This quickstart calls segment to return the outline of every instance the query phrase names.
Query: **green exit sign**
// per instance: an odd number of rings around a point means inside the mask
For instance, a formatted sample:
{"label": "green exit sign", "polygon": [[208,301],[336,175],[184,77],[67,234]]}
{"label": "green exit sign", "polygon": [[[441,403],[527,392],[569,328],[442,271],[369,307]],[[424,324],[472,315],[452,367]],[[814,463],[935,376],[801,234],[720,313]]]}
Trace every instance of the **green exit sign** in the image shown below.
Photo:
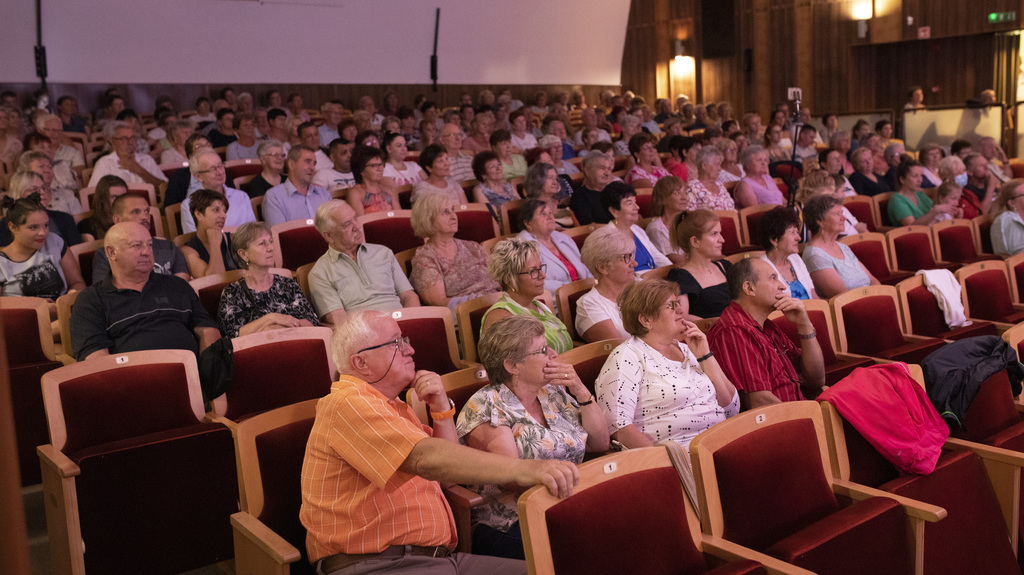
{"label": "green exit sign", "polygon": [[989,24],[993,24],[1005,22],[1011,22],[1016,20],[1016,12],[1012,11],[1008,12],[997,12],[989,13],[987,19]]}

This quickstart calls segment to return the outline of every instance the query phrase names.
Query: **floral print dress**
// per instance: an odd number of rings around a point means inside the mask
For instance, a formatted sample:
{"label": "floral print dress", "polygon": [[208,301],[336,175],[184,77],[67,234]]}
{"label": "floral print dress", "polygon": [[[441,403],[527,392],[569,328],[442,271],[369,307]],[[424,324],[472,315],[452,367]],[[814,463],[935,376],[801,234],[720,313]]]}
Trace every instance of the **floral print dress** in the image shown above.
{"label": "floral print dress", "polygon": [[[547,423],[547,427],[535,421],[514,393],[506,385],[493,383],[483,387],[472,396],[460,413],[457,423],[457,433],[464,444],[467,435],[479,425],[510,427],[520,459],[543,459],[568,461],[578,464],[583,461],[588,434],[583,427],[579,405],[561,386],[548,385],[540,389],[537,394]],[[482,523],[502,532],[507,532],[518,520],[516,495],[499,485],[477,485],[468,487],[481,495],[485,501],[484,505],[475,507],[472,512],[473,525]]]}

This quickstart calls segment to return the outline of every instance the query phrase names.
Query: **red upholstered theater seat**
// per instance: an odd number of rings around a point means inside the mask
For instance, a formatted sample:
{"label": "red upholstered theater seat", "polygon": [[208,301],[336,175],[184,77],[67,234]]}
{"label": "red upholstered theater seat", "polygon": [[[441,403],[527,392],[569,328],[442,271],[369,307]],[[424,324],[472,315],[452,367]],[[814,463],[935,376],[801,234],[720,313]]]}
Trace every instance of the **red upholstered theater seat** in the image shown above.
{"label": "red upholstered theater seat", "polygon": [[[235,532],[235,567],[237,573],[267,573],[283,567],[292,575],[316,573],[307,558],[305,541],[307,532],[298,517],[301,504],[301,470],[307,441],[314,421],[316,399],[269,411],[253,417],[239,424],[237,431],[237,452],[240,469],[239,479],[242,497],[242,511],[231,516],[231,522]],[[255,526],[266,527],[293,547],[282,566],[265,550],[268,548],[264,533]]]}
{"label": "red upholstered theater seat", "polygon": [[315,228],[312,220],[298,220],[273,226],[272,231],[279,254],[276,258],[276,266],[292,270],[296,270],[303,265],[313,263],[327,251],[328,246],[322,235]]}
{"label": "red upholstered theater seat", "polygon": [[951,329],[946,323],[943,313],[934,295],[925,287],[921,276],[914,276],[896,285],[906,330],[911,334],[942,339],[954,340],[983,335],[997,335],[997,326],[990,322],[974,320],[971,325]]}
{"label": "red upholstered theater seat", "polygon": [[909,363],[918,363],[931,352],[943,346],[946,342],[940,339],[908,335],[902,331],[897,306],[896,289],[891,286],[869,286],[848,291],[835,297],[830,301],[835,313],[840,350],[850,353]]}
{"label": "red upholstered theater seat", "polygon": [[885,242],[885,235],[878,233],[865,233],[852,236],[848,236],[841,239],[842,242],[849,246],[858,259],[880,283],[887,285],[894,285],[900,281],[913,276],[912,272],[894,270],[889,258]]}
{"label": "red upholstered theater seat", "polygon": [[236,281],[244,275],[244,270],[233,270],[219,274],[216,274],[191,280],[189,283],[196,292],[204,308],[215,321],[218,317],[219,306],[222,294],[227,285]]}
{"label": "red upholstered theater seat", "polygon": [[982,215],[973,219],[972,222],[977,227],[982,253],[993,254],[994,251],[991,240],[991,230],[992,222],[987,215]]}
{"label": "red upholstered theater seat", "polygon": [[1024,303],[1024,252],[1010,257],[1005,260],[1011,284],[1011,294],[1014,303]]}
{"label": "red upholstered theater seat", "polygon": [[934,224],[932,228],[939,259],[945,261],[961,264],[966,264],[988,260],[1000,260],[999,256],[981,253],[976,249],[973,225],[969,220],[955,219]]}
{"label": "red upholstered theater seat", "polygon": [[234,379],[227,392],[212,401],[214,413],[236,422],[261,412],[327,395],[334,380],[336,369],[330,356],[331,329],[326,327],[301,327],[250,334],[233,339]]}
{"label": "red upholstered theater seat", "polygon": [[563,353],[558,357],[558,361],[572,365],[583,384],[593,393],[596,380],[608,356],[623,339],[612,339],[583,345]]}
{"label": "red upholstered theater seat", "polygon": [[742,237],[741,228],[737,212],[733,211],[728,211],[716,210],[715,213],[720,217],[721,232],[724,242],[722,250],[723,255],[730,255],[746,251],[756,250],[758,248],[749,244],[749,239]]}
{"label": "red upholstered theater seat", "polygon": [[366,243],[380,244],[386,246],[396,253],[422,245],[423,241],[414,235],[411,226],[411,211],[407,210],[380,212],[364,215],[358,218],[363,227],[364,234]]}
{"label": "red upholstered theater seat", "polygon": [[948,514],[946,518],[925,528],[924,572],[937,575],[971,573],[1019,573],[1013,551],[1006,536],[1006,523],[981,458],[976,454],[964,449],[944,449],[933,472],[927,475],[901,473],[877,452],[860,433],[829,406],[825,408],[827,424],[840,428],[848,457],[848,477],[850,481],[944,508]]}
{"label": "red upholstered theater seat", "polygon": [[[826,385],[833,385],[858,367],[868,366],[874,363],[871,359],[854,357],[836,352],[832,335],[834,331],[831,321],[831,312],[827,303],[821,300],[811,300],[805,302],[809,316],[816,331],[816,338],[821,349],[826,373]],[[781,312],[773,312],[769,319],[782,329],[797,346],[801,344],[796,325],[788,320]]]}
{"label": "red upholstered theater seat", "polygon": [[[821,411],[816,403],[803,401],[772,405],[744,412],[716,425],[700,434],[691,444],[690,449],[706,524],[704,529],[714,535],[817,573],[909,573],[913,571],[914,545],[905,535],[911,521],[920,521],[906,515],[903,507],[895,500],[882,497],[867,497],[847,506],[836,495],[839,487],[831,475],[831,461],[821,420]],[[765,485],[771,485],[771,496],[766,496]]]}
{"label": "red upholstered theater seat", "polygon": [[[706,536],[700,535],[698,518],[683,489],[679,474],[665,451],[672,448],[676,459],[686,459],[678,446],[658,446],[612,454],[583,464],[580,469],[580,483],[571,496],[560,500],[545,493],[541,487],[530,490],[519,499],[519,512],[530,573],[569,575],[617,575],[625,573],[642,573],[646,575],[766,573],[761,564],[748,558],[725,564],[721,554],[705,546]],[[787,567],[767,557],[759,557],[776,569]],[[755,553],[740,550],[740,557],[757,557]]]}
{"label": "red upholstered theater seat", "polygon": [[902,226],[886,233],[897,269],[905,271],[915,272],[922,269],[934,269],[941,268],[953,270],[957,269],[960,265],[950,262],[936,261],[930,231],[926,226]]}
{"label": "red upholstered theater seat", "polygon": [[574,341],[580,342],[584,341],[583,335],[576,332],[575,325],[575,321],[577,314],[577,301],[595,285],[597,281],[592,278],[588,278],[566,284],[560,287],[556,290],[555,297],[558,304],[558,314],[559,318],[567,328]]}
{"label": "red upholstered theater seat", "polygon": [[464,368],[459,356],[453,317],[448,307],[430,306],[423,306],[418,308],[405,308],[392,312],[392,316],[398,324],[404,337],[408,337],[415,352],[416,368],[444,374]]}
{"label": "red upholstered theater seat", "polygon": [[[52,443],[40,447],[51,549],[55,564],[83,562],[87,573],[130,573],[144,567],[148,573],[179,573],[231,558],[229,516],[237,510],[238,490],[231,430],[219,423],[202,423],[203,407],[195,356],[187,351],[165,350],[124,354],[81,362],[46,374],[42,382]],[[80,529],[81,541],[67,539]]]}
{"label": "red upholstered theater seat", "polygon": [[1005,263],[1000,262],[982,262],[966,266],[955,273],[963,288],[965,311],[968,317],[1009,324],[1016,324],[1024,319],[1024,306],[1012,302]]}
{"label": "red upholstered theater seat", "polygon": [[759,229],[760,221],[764,214],[777,206],[772,204],[760,204],[739,210],[739,215],[744,236],[750,244],[756,245],[760,245],[760,233]]}
{"label": "red upholstered theater seat", "polygon": [[863,196],[856,196],[844,199],[844,205],[853,215],[859,222],[865,223],[869,232],[876,232],[878,231],[873,210],[872,203],[869,197]]}
{"label": "red upholstered theater seat", "polygon": [[73,361],[65,356],[57,357],[54,352],[53,336],[49,319],[48,302],[39,298],[17,297],[1,297],[0,302],[0,319],[3,325],[16,442],[22,486],[35,485],[41,482],[39,462],[35,447],[50,442],[40,383],[42,375]]}
{"label": "red upholstered theater seat", "polygon": [[456,238],[479,243],[500,236],[500,229],[487,207],[480,204],[464,204],[457,207],[458,229],[455,235]]}
{"label": "red upholstered theater seat", "polygon": [[645,218],[653,217],[652,204],[652,188],[642,188],[637,190],[636,202],[638,203],[640,219]]}

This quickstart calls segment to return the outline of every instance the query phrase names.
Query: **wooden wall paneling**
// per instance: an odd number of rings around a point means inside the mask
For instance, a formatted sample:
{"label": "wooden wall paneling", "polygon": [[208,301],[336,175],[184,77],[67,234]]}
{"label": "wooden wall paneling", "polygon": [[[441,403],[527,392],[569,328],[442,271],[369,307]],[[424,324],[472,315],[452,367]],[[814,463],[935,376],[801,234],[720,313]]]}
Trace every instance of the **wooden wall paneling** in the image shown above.
{"label": "wooden wall paneling", "polygon": [[740,0],[734,3],[734,13],[735,36],[737,40],[735,56],[709,59],[703,59],[700,71],[702,79],[702,95],[704,100],[710,102],[728,101],[733,105],[736,119],[741,119],[744,112],[753,106],[747,100],[747,88],[745,83],[744,62],[744,52],[752,47],[752,38],[749,30],[751,13],[749,0],[745,1]]}
{"label": "wooden wall paneling", "polygon": [[635,93],[644,97],[651,103],[658,92],[656,79],[658,56],[657,46],[656,3],[666,0],[633,0],[631,3],[624,50],[623,55],[621,79],[623,90],[632,89]]}
{"label": "wooden wall paneling", "polygon": [[[927,26],[931,28],[931,38],[938,38],[989,33],[1014,30],[1021,27],[1024,5],[1020,0],[902,0],[903,39],[910,40],[917,39],[917,31],[920,26]],[[992,24],[988,23],[987,16],[990,12],[1017,12],[1017,20]],[[907,16],[914,17],[914,25],[906,26]]]}
{"label": "wooden wall paneling", "polygon": [[[768,64],[770,71],[770,81],[760,86],[769,86],[769,92],[765,97],[768,102],[768,107],[757,107],[766,126],[770,118],[770,113],[776,104],[786,99],[788,87],[796,86],[796,46],[800,40],[794,24],[794,0],[770,0],[769,14],[770,28],[770,60]],[[805,30],[798,34],[808,34]]]}
{"label": "wooden wall paneling", "polygon": [[[991,34],[976,35],[928,40],[919,40],[876,46],[869,48],[875,51],[877,59],[874,64],[875,74],[874,108],[901,109],[907,98],[907,90],[910,85],[918,84],[925,87],[926,96],[925,103],[929,105],[961,105],[969,99],[977,97],[983,89],[992,87],[993,76],[994,40]],[[931,86],[937,86],[940,90],[934,94],[930,90]]]}
{"label": "wooden wall paneling", "polygon": [[813,63],[816,56],[814,52],[813,17],[812,0],[795,0],[793,4],[794,54],[794,86],[800,86],[806,99],[814,94],[815,81]]}
{"label": "wooden wall paneling", "polygon": [[812,5],[811,12],[813,85],[813,89],[804,91],[804,95],[814,115],[819,117],[826,113],[854,109],[869,109],[867,108],[851,108],[849,104],[851,84],[859,85],[859,78],[854,73],[851,60],[851,40],[856,38],[855,23],[848,16],[848,8],[844,2],[825,0],[817,0]]}
{"label": "wooden wall paneling", "polygon": [[777,72],[774,68],[777,63],[772,52],[772,46],[776,41],[783,42],[771,18],[771,0],[752,0],[752,35],[753,39],[752,48],[753,84],[750,90],[753,100],[748,111],[760,113],[764,125],[767,125],[769,118],[768,114],[772,106],[772,95],[771,91],[772,79]]}

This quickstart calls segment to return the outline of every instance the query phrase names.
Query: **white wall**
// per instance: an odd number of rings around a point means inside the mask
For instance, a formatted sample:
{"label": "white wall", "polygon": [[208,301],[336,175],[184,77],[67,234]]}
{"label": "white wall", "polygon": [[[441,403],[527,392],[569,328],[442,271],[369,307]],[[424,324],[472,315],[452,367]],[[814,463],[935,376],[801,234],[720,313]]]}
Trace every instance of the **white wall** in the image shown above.
{"label": "white wall", "polygon": [[[43,0],[43,42],[48,51],[49,83],[279,83],[349,84],[428,83],[436,7],[441,8],[438,54],[440,84],[550,84],[619,85],[629,0],[351,0]],[[35,42],[34,0],[12,0],[0,20],[0,83],[35,82],[32,47]]]}

